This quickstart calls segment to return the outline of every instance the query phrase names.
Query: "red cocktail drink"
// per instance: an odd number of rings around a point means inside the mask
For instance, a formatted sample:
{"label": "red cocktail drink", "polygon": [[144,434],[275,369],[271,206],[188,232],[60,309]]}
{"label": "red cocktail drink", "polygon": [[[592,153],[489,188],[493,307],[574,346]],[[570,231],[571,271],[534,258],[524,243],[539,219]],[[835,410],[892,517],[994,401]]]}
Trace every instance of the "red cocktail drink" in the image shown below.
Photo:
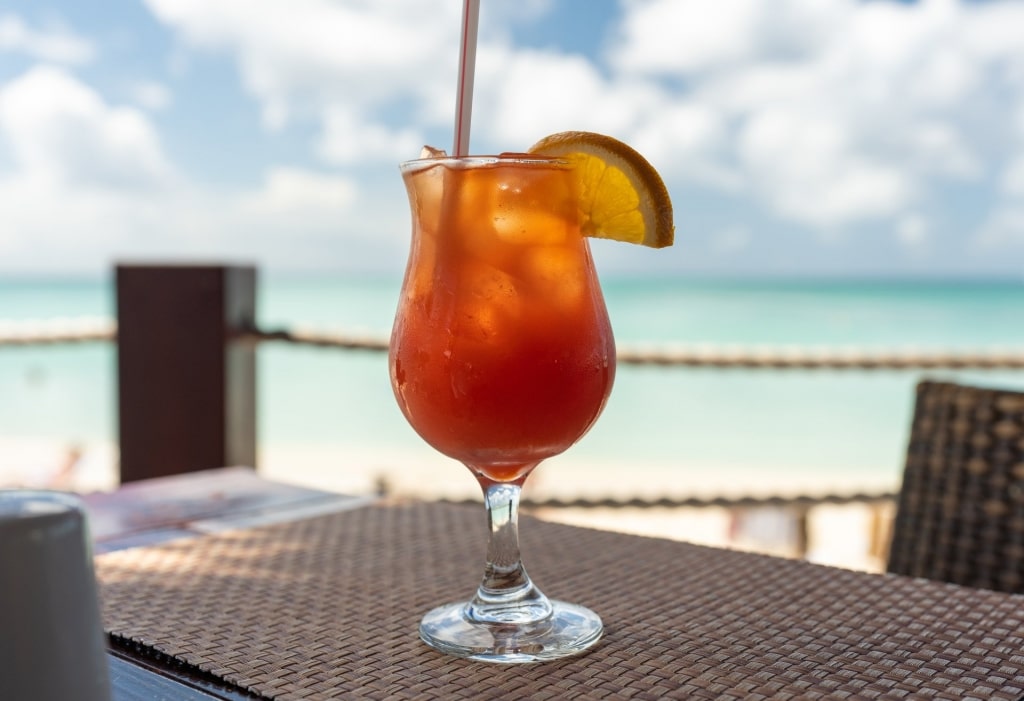
{"label": "red cocktail drink", "polygon": [[391,343],[391,378],[400,407],[414,429],[437,450],[466,464],[476,473],[494,481],[520,480],[540,461],[564,451],[587,431],[602,410],[615,377],[614,341],[586,239],[581,233],[576,180],[567,163],[536,157],[496,159],[424,159],[402,167],[413,213],[413,244]]}
{"label": "red cocktail drink", "polygon": [[516,524],[522,482],[539,462],[565,450],[587,432],[603,408],[614,380],[616,349],[582,225],[578,175],[569,161],[527,155],[477,158],[429,158],[402,164],[413,220],[412,245],[390,347],[391,382],[402,411],[415,430],[436,449],[471,468],[484,490],[490,534],[484,578],[470,601],[450,604],[429,611],[420,622],[420,638],[443,652],[479,660],[508,663],[540,661],[575,654],[595,644],[603,631],[600,617],[584,607],[548,599],[531,581],[521,562]]}

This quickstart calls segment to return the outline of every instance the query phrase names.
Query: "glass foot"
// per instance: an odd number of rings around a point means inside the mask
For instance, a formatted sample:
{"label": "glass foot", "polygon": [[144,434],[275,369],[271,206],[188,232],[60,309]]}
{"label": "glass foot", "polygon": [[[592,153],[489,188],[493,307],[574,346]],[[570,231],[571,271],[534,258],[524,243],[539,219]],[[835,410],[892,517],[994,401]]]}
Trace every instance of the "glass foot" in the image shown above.
{"label": "glass foot", "polygon": [[420,625],[420,637],[427,644],[447,654],[481,661],[506,664],[539,662],[578,654],[593,646],[601,637],[603,625],[599,616],[587,608],[559,601],[551,601],[552,615],[540,621],[523,623],[504,623],[478,622],[467,617],[467,603],[449,604],[429,611],[423,618]]}

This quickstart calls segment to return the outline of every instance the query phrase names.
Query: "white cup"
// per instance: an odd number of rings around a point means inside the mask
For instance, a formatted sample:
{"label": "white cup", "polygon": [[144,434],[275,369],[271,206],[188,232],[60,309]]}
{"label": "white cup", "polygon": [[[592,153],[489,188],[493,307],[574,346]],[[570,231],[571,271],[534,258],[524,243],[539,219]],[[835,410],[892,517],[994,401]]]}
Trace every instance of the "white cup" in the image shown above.
{"label": "white cup", "polygon": [[72,495],[56,492],[0,489],[0,699],[44,701],[111,701],[108,664],[85,512],[82,502]]}

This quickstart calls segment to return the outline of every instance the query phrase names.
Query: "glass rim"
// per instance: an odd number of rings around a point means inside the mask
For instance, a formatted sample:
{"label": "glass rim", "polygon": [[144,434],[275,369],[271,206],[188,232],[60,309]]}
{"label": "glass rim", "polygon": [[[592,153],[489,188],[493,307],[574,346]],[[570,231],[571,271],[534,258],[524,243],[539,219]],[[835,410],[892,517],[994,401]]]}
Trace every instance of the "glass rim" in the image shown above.
{"label": "glass rim", "polygon": [[485,167],[510,164],[564,167],[572,166],[571,162],[563,157],[524,153],[503,153],[496,155],[440,156],[411,159],[400,163],[399,167],[402,172],[413,172],[439,165],[447,167],[460,169]]}

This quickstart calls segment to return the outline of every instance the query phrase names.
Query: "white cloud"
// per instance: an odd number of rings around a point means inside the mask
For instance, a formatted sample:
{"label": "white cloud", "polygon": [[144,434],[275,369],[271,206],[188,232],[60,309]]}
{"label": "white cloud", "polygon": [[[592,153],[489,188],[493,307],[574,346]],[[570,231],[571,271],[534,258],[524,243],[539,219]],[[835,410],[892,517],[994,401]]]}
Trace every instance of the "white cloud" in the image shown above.
{"label": "white cloud", "polygon": [[0,88],[0,141],[6,141],[13,155],[13,170],[0,175],[0,245],[4,250],[3,265],[46,266],[39,258],[53,258],[55,264],[89,267],[119,244],[145,241],[175,220],[169,199],[179,185],[153,127],[144,114],[132,108],[110,105],[94,90],[58,67],[36,66]]}
{"label": "white cloud", "polygon": [[350,178],[324,175],[294,168],[274,168],[266,174],[264,186],[260,190],[242,196],[239,201],[242,207],[257,214],[295,214],[308,213],[314,210],[326,210],[337,213],[346,210],[355,202],[357,189]]}
{"label": "white cloud", "polygon": [[[661,86],[668,105],[696,106],[718,119],[718,129],[708,132],[697,150],[704,166],[682,175],[714,186],[716,181],[700,173],[722,173],[716,187],[745,190],[783,217],[828,230],[876,217],[902,217],[943,180],[977,180],[1006,158],[1005,142],[1019,132],[1010,115],[1024,113],[1024,41],[1019,40],[1024,21],[1024,2],[967,3],[954,0],[925,0],[911,4],[804,0],[703,2],[699,0],[627,0],[622,28],[609,55],[613,70]],[[674,144],[664,137],[655,142],[668,161],[694,158],[693,144]]]}
{"label": "white cloud", "polygon": [[[609,132],[637,146],[663,172],[673,194],[707,198],[720,208],[711,230],[739,231],[727,210],[734,205],[769,213],[764,224],[828,234],[874,225],[909,247],[939,243],[945,208],[944,193],[963,182],[978,190],[999,183],[980,241],[1013,241],[1024,178],[1019,154],[1024,143],[1024,3],[1009,1],[923,0],[913,3],[801,0],[619,0],[621,15],[606,31],[603,56],[514,45],[512,28],[564,18],[565,7],[550,0],[532,0],[483,14],[473,125],[474,147],[480,150],[521,150],[542,135],[565,128]],[[237,65],[242,89],[254,99],[277,145],[302,139],[321,167],[297,169],[262,162],[264,181],[218,190],[216,198],[191,187],[173,163],[155,128],[187,109],[180,97],[154,121],[148,113],[168,107],[173,96],[162,82],[138,83],[133,106],[109,104],[97,90],[60,68],[41,66],[0,87],[0,138],[18,179],[5,172],[3,197],[40,202],[67,194],[67,210],[127,237],[142,225],[166,237],[221,238],[225,229],[242,226],[248,247],[257,234],[277,242],[286,220],[311,232],[359,228],[347,184],[360,183],[358,210],[365,216],[371,201],[389,201],[387,219],[404,233],[404,213],[365,169],[415,156],[424,140],[451,135],[460,4],[407,0],[144,0],[175,39],[166,56],[174,87],[197,87],[204,53],[226,57]],[[43,56],[41,37],[71,37],[78,49],[50,49],[50,63],[90,60],[93,44],[63,30],[39,30],[10,15],[0,17],[0,49]],[[4,213],[28,215],[15,203]],[[131,187],[145,196],[123,195]]]}
{"label": "white cloud", "polygon": [[943,51],[935,50],[935,45],[943,40],[933,40],[932,45],[925,50],[913,80],[904,86],[911,98],[925,105],[955,110],[960,99],[979,87],[980,76],[977,64],[969,57],[960,43],[947,38],[948,48]]}
{"label": "white cloud", "polygon": [[739,135],[737,148],[741,162],[758,190],[783,213],[798,220],[829,228],[854,220],[893,215],[911,198],[913,184],[895,167],[863,156],[853,148],[849,126],[828,118],[790,110],[765,110],[748,121]]}
{"label": "white cloud", "polygon": [[616,67],[627,72],[652,73],[703,78],[760,61],[799,62],[840,40],[840,34],[849,30],[849,20],[857,4],[849,0],[835,0],[825,3],[814,0],[778,0],[768,3],[751,0],[721,0],[712,4],[696,0],[629,0],[623,3],[625,15],[610,57]]}
{"label": "white cloud", "polygon": [[0,16],[0,52],[7,51],[23,53],[33,58],[57,63],[78,64],[87,63],[94,58],[96,51],[92,42],[74,34],[65,28],[57,27],[40,30],[31,28],[18,16],[11,14]]}
{"label": "white cloud", "polygon": [[2,87],[0,91],[0,135],[5,135],[18,165],[26,178],[47,180],[84,188],[119,187],[130,191],[160,186],[174,176],[164,154],[155,130],[144,114],[133,108],[108,106],[95,91],[60,68],[37,66]]}
{"label": "white cloud", "polygon": [[645,154],[666,178],[676,177],[705,185],[717,190],[732,192],[743,190],[748,184],[731,157],[733,139],[721,113],[708,105],[694,101],[672,103],[650,110],[641,125],[635,128],[629,140],[640,152]]}
{"label": "white cloud", "polygon": [[323,134],[316,150],[324,161],[334,164],[357,164],[361,161],[374,160],[397,162],[415,157],[423,145],[422,135],[411,128],[390,130],[377,123],[360,121],[360,115],[340,104],[330,106],[325,109],[323,120]]}
{"label": "white cloud", "polygon": [[165,85],[159,82],[151,80],[146,80],[135,83],[132,87],[131,91],[136,102],[144,108],[153,111],[157,111],[165,109],[173,103],[173,97],[169,88]]}
{"label": "white cloud", "polygon": [[713,4],[672,0],[656,0],[652,2],[628,2],[622,29],[623,39],[616,50],[614,59],[618,67],[627,71],[660,72],[692,74],[746,60],[755,50],[761,4],[756,0],[719,0]]}
{"label": "white cloud", "polygon": [[[265,0],[210,2],[202,0],[145,0],[158,19],[175,28],[189,47],[232,51],[237,60],[246,89],[261,101],[265,125],[278,130],[297,120],[323,123],[340,109],[348,110],[357,124],[377,123],[377,129],[387,133],[387,138],[408,139],[409,125],[393,129],[380,122],[380,115],[396,101],[408,102],[410,122],[420,124],[437,119],[437,95],[447,95],[453,90],[459,20],[457,4],[424,3],[417,0],[356,1],[342,4],[321,0],[297,0],[287,3]],[[329,156],[338,150],[334,136],[328,136],[325,151]],[[437,65],[451,65],[452,74],[438,73]]]}
{"label": "white cloud", "polygon": [[[938,179],[976,180],[989,168],[998,134],[979,134],[976,125],[993,110],[1024,105],[1005,90],[993,99],[993,88],[1013,66],[1024,66],[1024,42],[1012,42],[1004,25],[1024,26],[1024,6],[996,2],[976,5],[947,0],[927,0],[911,5],[854,1],[781,0],[768,4],[754,0],[624,0],[621,27],[611,43],[606,68],[584,56],[512,46],[502,32],[483,32],[478,57],[472,141],[479,150],[523,149],[544,133],[568,129],[602,130],[637,144],[669,178],[731,192],[746,192],[780,216],[815,227],[840,227],[911,211]],[[267,127],[280,129],[299,119],[320,126],[313,151],[329,164],[351,164],[367,158],[392,161],[406,157],[425,139],[424,130],[448,127],[452,118],[459,6],[426,8],[415,0],[352,1],[300,0],[285,7],[272,1],[211,3],[198,0],[146,0],[157,16],[180,31],[188,45],[234,52],[248,90],[260,100]],[[382,118],[397,102],[406,105],[402,123]],[[550,10],[549,2],[530,5],[537,17]]]}
{"label": "white cloud", "polygon": [[0,269],[105,269],[115,259],[159,258],[164,259],[252,258],[288,267],[308,267],[368,263],[365,252],[342,257],[346,240],[367,239],[379,249],[394,246],[407,233],[406,212],[374,205],[374,195],[363,195],[350,177],[298,168],[269,168],[257,187],[198,186],[187,181],[171,164],[149,119],[137,109],[108,104],[96,91],[60,69],[38,66],[0,88],[0,140],[8,143],[14,156],[13,169],[0,174]]}
{"label": "white cloud", "polygon": [[357,191],[350,179],[299,170],[278,169],[267,173],[262,183],[251,189],[178,185],[160,193],[131,194],[119,190],[88,191],[25,179],[0,178],[0,270],[30,268],[104,271],[116,260],[254,260],[271,267],[298,268],[357,266],[373,263],[373,253],[345,244],[358,239],[377,239],[378,248],[393,246],[407,233],[407,214],[372,207],[357,198]]}
{"label": "white cloud", "polygon": [[1022,153],[1007,165],[1001,179],[1001,186],[1004,192],[1013,196],[1024,198],[1024,153]]}
{"label": "white cloud", "polygon": [[922,119],[916,125],[912,133],[907,134],[908,164],[914,167],[924,177],[933,176],[943,176],[963,180],[974,180],[981,176],[983,170],[980,156],[968,144],[968,139],[962,131],[949,122],[934,122]]}
{"label": "white cloud", "polygon": [[524,150],[543,135],[556,131],[579,129],[620,133],[635,123],[637,114],[652,106],[657,95],[641,87],[612,89],[592,63],[578,55],[566,55],[548,51],[515,49],[502,45],[481,46],[478,60],[473,131],[503,150]]}
{"label": "white cloud", "polygon": [[987,2],[980,6],[970,3],[959,4],[962,14],[956,29],[965,47],[982,62],[1008,63],[1013,67],[1004,77],[1020,85],[1024,80],[1024,42],[1021,42],[1021,22],[1024,10],[1020,3],[1013,0],[1004,0],[1000,2]]}

